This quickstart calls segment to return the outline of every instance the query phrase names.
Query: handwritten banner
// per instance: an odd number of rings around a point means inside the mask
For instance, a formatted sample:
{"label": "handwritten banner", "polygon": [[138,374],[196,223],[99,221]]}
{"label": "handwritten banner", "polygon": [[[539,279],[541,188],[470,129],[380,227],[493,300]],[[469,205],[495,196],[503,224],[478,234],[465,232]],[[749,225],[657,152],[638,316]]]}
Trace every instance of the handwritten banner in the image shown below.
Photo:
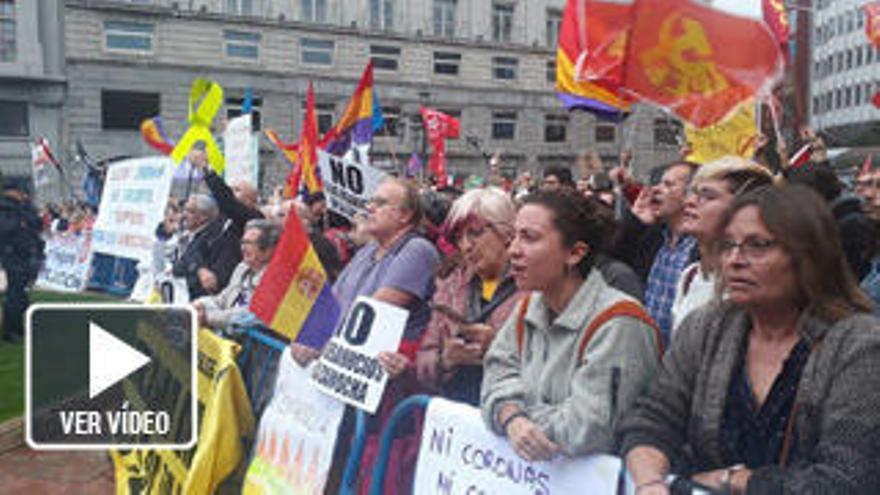
{"label": "handwritten banner", "polygon": [[224,133],[224,151],[226,158],[225,180],[229,184],[239,181],[244,181],[256,186],[258,182],[258,140],[254,138],[252,131],[252,114],[245,114],[230,120]]}
{"label": "handwritten banner", "polygon": [[362,296],[356,299],[336,334],[326,345],[320,358],[312,370],[312,381],[318,389],[331,396],[371,413],[375,413],[389,377],[375,357],[382,351],[397,351],[409,312],[396,306]]}
{"label": "handwritten banner", "polygon": [[114,163],[108,170],[98,215],[93,230],[93,251],[121,257],[145,260],[150,260],[152,256],[156,226],[162,221],[170,190],[174,166],[170,159],[163,157],[149,157],[132,159]]}
{"label": "handwritten banner", "polygon": [[349,219],[353,218],[356,213],[366,213],[366,204],[380,184],[387,176],[384,172],[371,166],[361,164],[348,158],[340,158],[318,149],[318,166],[324,185],[329,209]]}
{"label": "handwritten banner", "polygon": [[589,494],[615,494],[621,462],[618,458],[606,454],[574,459],[560,458],[550,462],[526,462],[514,452],[506,439],[497,436],[485,427],[478,409],[466,404],[440,399],[432,399],[426,414],[414,485],[414,493],[420,495],[484,495],[493,494],[520,495]]}
{"label": "handwritten banner", "polygon": [[242,491],[242,495],[323,494],[330,468],[338,429],[344,410],[343,403],[315,389],[309,381],[309,374],[293,360],[289,352],[284,351],[280,357],[278,373],[273,396],[260,421],[254,457],[247,472]]}
{"label": "handwritten banner", "polygon": [[40,288],[66,292],[78,292],[84,289],[88,278],[91,259],[91,234],[87,232],[79,236],[65,234],[52,236],[46,240],[45,251],[46,259],[35,283]]}

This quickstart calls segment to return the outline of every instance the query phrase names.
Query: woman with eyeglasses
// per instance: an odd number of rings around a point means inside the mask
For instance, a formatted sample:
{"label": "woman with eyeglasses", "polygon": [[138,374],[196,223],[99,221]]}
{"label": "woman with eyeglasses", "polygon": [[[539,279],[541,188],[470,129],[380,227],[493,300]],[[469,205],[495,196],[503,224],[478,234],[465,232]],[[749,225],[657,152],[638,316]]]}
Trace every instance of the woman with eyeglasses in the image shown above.
{"label": "woman with eyeglasses", "polygon": [[672,329],[671,338],[675,337],[675,330],[685,316],[698,307],[714,300],[716,276],[719,261],[712,251],[712,245],[716,238],[718,224],[723,214],[737,195],[772,183],[772,176],[766,168],[740,157],[727,156],[704,165],[698,169],[693,178],[685,200],[682,229],[682,233],[694,236],[697,240],[700,255],[699,260],[686,267],[680,276],[671,310],[672,318]]}
{"label": "woman with eyeglasses", "polygon": [[420,381],[438,392],[441,396],[478,406],[483,372],[483,356],[497,331],[510,314],[520,295],[509,272],[507,247],[513,235],[515,208],[508,194],[499,189],[490,187],[468,191],[453,203],[442,229],[458,249],[458,264],[445,277],[439,274],[436,283],[437,288],[432,301],[432,317],[421,343],[417,359],[417,370]]}
{"label": "woman with eyeglasses", "polygon": [[870,303],[847,268],[836,227],[824,200],[803,186],[767,187],[737,197],[719,222],[720,277],[726,300],[721,304],[701,307],[684,319],[656,377],[618,429],[622,453],[639,495],[669,494],[668,479],[671,472],[711,488],[737,494],[880,493],[880,322],[868,314]]}
{"label": "woman with eyeglasses", "polygon": [[609,285],[593,262],[604,244],[607,216],[601,213],[597,204],[574,192],[544,191],[525,198],[516,216],[513,239],[508,249],[512,276],[520,290],[528,291],[491,343],[484,360],[484,376],[481,393],[481,407],[485,422],[496,433],[507,437],[516,454],[529,461],[548,460],[559,454],[573,456],[615,452],[613,426],[631,405],[651,376],[656,373],[661,346],[660,334],[644,307],[633,298]]}

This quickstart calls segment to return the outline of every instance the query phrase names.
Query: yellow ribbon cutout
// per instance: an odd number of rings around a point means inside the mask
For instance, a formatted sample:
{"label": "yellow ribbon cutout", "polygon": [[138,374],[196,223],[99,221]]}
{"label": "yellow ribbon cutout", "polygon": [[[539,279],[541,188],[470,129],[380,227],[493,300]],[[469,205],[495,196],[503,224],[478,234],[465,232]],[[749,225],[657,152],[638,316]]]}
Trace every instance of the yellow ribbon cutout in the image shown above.
{"label": "yellow ribbon cutout", "polygon": [[[180,164],[187,155],[195,143],[199,141],[204,141],[206,146],[207,158],[215,172],[222,173],[225,167],[225,160],[216,143],[210,131],[210,124],[220,108],[223,101],[223,91],[221,86],[213,81],[198,78],[193,81],[189,97],[189,127],[172,151],[171,157],[176,164]],[[196,107],[198,100],[202,99],[201,103]]]}

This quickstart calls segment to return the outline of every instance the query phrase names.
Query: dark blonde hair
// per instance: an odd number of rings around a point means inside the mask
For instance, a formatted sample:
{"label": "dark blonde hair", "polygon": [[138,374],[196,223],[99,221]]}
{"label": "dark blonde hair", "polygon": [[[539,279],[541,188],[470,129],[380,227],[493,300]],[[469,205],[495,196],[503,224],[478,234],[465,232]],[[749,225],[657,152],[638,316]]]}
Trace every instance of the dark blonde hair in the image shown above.
{"label": "dark blonde hair", "polygon": [[858,285],[845,257],[837,228],[826,202],[814,190],[796,184],[779,187],[765,186],[737,197],[722,219],[716,238],[720,240],[736,213],[746,207],[753,206],[757,208],[760,219],[779,244],[792,258],[800,294],[804,300],[806,311],[823,320],[833,323],[859,312],[870,312],[872,307],[871,301]]}

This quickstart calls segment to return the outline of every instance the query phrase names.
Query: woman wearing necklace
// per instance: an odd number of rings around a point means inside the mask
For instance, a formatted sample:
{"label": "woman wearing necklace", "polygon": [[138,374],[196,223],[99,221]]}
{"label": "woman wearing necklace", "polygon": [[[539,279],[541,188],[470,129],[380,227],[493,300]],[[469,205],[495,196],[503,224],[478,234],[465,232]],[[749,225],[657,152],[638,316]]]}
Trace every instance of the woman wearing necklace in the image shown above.
{"label": "woman wearing necklace", "polygon": [[789,186],[781,188],[765,187],[737,198],[720,222],[719,248],[724,303],[702,307],[684,319],[659,373],[619,427],[622,453],[640,495],[669,493],[668,481],[670,473],[716,489],[747,494],[808,493],[880,493],[880,331],[880,323],[868,314],[870,302],[859,289],[848,268],[831,214],[819,196],[802,186]]}

